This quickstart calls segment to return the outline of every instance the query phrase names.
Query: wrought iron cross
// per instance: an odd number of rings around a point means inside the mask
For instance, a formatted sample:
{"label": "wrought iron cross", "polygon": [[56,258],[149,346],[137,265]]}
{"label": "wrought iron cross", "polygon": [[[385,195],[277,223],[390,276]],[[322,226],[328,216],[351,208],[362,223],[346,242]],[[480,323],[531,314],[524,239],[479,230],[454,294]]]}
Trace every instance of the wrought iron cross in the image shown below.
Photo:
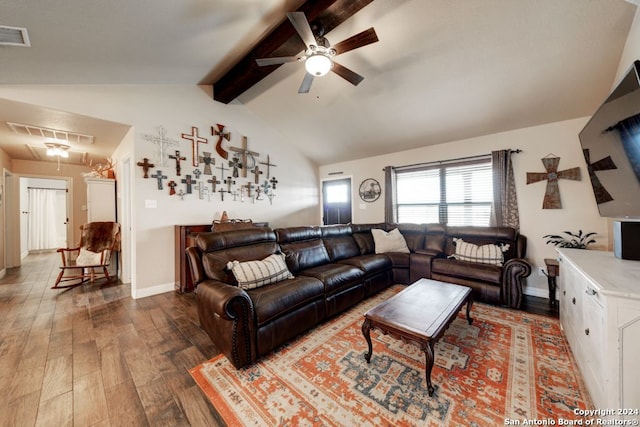
{"label": "wrought iron cross", "polygon": [[226,177],[228,178],[224,180],[224,182],[227,186],[227,192],[231,193],[232,191],[231,186],[235,184],[237,182],[230,177]]}
{"label": "wrought iron cross", "polygon": [[192,140],[192,147],[193,161],[192,159],[193,166],[197,166],[199,157],[199,144],[208,144],[208,140],[205,138],[198,135],[198,127],[192,127],[192,133],[190,134],[182,133],[182,138],[188,140]]}
{"label": "wrought iron cross", "polygon": [[137,165],[143,168],[143,174],[144,172],[143,178],[147,179],[149,177],[148,174],[149,169],[155,167],[154,163],[149,163],[148,158],[143,158],[143,162],[138,162]]}
{"label": "wrought iron cross", "polygon": [[247,178],[247,169],[253,168],[255,165],[255,157],[259,157],[259,153],[252,151],[248,149],[248,138],[245,136],[243,136],[242,141],[242,147],[229,147],[230,150],[237,153],[241,154],[243,168],[242,169],[242,177]]}
{"label": "wrought iron cross", "polygon": [[275,190],[276,188],[276,184],[277,186],[278,180],[274,177],[272,177],[270,181],[271,183],[272,189]]}
{"label": "wrought iron cross", "polygon": [[224,159],[228,159],[228,152],[222,146],[222,140],[225,139],[229,142],[231,136],[230,132],[224,130],[225,126],[221,124],[217,124],[218,130],[211,126],[211,131],[212,135],[219,137],[215,147],[217,153]]}
{"label": "wrought iron cross", "polygon": [[180,155],[180,151],[176,150],[175,155],[171,155],[167,156],[171,159],[174,159],[176,164],[176,173],[179,177],[181,174],[181,160],[186,160],[186,157],[181,157]]}
{"label": "wrought iron cross", "polygon": [[260,162],[260,164],[265,165],[266,165],[267,169],[266,178],[269,179],[270,177],[270,168],[272,167],[276,167],[277,165],[270,163],[270,157],[271,156],[267,155],[267,161],[265,162]]}
{"label": "wrought iron cross", "polygon": [[547,172],[541,173],[527,172],[527,184],[540,182],[546,180],[547,182],[546,190],[543,202],[543,209],[561,209],[562,207],[558,183],[558,179],[563,179],[580,180],[580,168],[576,167],[558,172],[558,168],[560,157],[546,157],[541,159]]}
{"label": "wrought iron cross", "polygon": [[219,192],[221,197],[221,201],[224,201],[224,193],[228,192],[222,187],[219,187],[221,188],[217,191]]}
{"label": "wrought iron cross", "polygon": [[[238,170],[243,168],[243,164],[237,156],[234,156],[230,162],[229,160],[229,165],[232,169],[233,171],[232,175],[236,178],[240,176]],[[246,177],[246,172],[245,170],[244,176]]]}
{"label": "wrought iron cross", "polygon": [[186,185],[186,194],[192,194],[192,185],[197,181],[193,180],[192,181],[191,175],[187,174],[184,179],[181,180],[182,183]]}
{"label": "wrought iron cross", "polygon": [[595,173],[596,171],[600,171],[617,169],[617,168],[610,155],[593,163],[590,162],[590,158],[589,149],[583,149],[583,154],[587,164],[588,171],[596,200],[597,204],[601,204],[613,200],[613,198],[604,187]]}
{"label": "wrought iron cross", "polygon": [[161,170],[157,170],[157,172],[155,175],[151,175],[152,178],[156,178],[157,180],[158,191],[163,189],[163,184],[162,180],[168,178],[167,176],[163,175]]}
{"label": "wrought iron cross", "polygon": [[221,170],[221,176],[223,179],[225,175],[225,171],[229,170],[229,168],[226,168],[224,163],[221,163],[221,165],[215,168]]}
{"label": "wrought iron cross", "polygon": [[165,154],[168,147],[173,146],[178,146],[179,144],[177,140],[170,139],[166,136],[167,130],[162,125],[156,128],[158,135],[142,134],[143,139],[152,143],[156,146],[156,155],[158,159],[159,166],[166,166],[166,158]]}

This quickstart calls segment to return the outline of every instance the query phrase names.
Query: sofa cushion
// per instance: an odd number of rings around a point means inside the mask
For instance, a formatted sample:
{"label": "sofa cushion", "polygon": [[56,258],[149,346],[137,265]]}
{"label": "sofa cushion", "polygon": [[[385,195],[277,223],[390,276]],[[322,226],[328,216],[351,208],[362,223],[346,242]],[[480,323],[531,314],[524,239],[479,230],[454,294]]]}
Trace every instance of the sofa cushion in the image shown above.
{"label": "sofa cushion", "polygon": [[454,238],[455,248],[455,253],[451,256],[457,260],[502,266],[504,262],[504,257],[503,253],[509,249],[509,244],[503,244],[497,245],[493,244],[477,245],[467,242],[459,238]]}
{"label": "sofa cushion", "polygon": [[484,282],[493,283],[499,285],[501,281],[502,268],[495,265],[461,261],[449,258],[436,258],[432,260],[431,271],[433,276],[447,276],[465,278],[471,280],[476,280]]}
{"label": "sofa cushion", "polygon": [[262,325],[289,312],[292,312],[314,301],[324,299],[324,286],[320,281],[314,278],[306,276],[299,276],[292,279],[279,282],[266,286],[246,291],[252,301],[258,326]]}
{"label": "sofa cushion", "polygon": [[283,244],[281,246],[286,256],[286,261],[289,268],[293,274],[297,274],[302,270],[325,264],[330,263],[330,258],[322,240],[318,239],[313,240]]}
{"label": "sofa cushion", "polygon": [[325,287],[325,295],[330,295],[344,288],[349,287],[359,282],[361,282],[364,276],[364,272],[356,267],[344,264],[325,264],[301,271],[299,275],[311,276],[323,282]]}
{"label": "sofa cushion", "polygon": [[356,267],[364,271],[365,275],[368,276],[390,269],[392,265],[391,259],[385,254],[371,254],[367,255],[362,255],[356,256],[340,261],[340,263],[351,265]]}
{"label": "sofa cushion", "polygon": [[411,252],[415,252],[416,250],[423,249],[425,242],[426,224],[403,223],[398,224],[394,224],[392,228],[397,228],[405,239],[407,246]]}
{"label": "sofa cushion", "polygon": [[332,262],[360,255],[360,251],[355,241],[352,236],[351,226],[347,225],[331,225],[321,227],[322,239]]}
{"label": "sofa cushion", "polygon": [[294,278],[288,269],[285,260],[284,254],[279,253],[270,255],[262,260],[256,260],[241,262],[235,260],[228,263],[227,268],[231,270],[240,288],[247,290],[256,288],[279,281]]}
{"label": "sofa cushion", "polygon": [[375,244],[375,253],[378,254],[392,252],[410,253],[409,249],[405,240],[399,229],[396,228],[388,232],[380,229],[372,229],[371,231]]}

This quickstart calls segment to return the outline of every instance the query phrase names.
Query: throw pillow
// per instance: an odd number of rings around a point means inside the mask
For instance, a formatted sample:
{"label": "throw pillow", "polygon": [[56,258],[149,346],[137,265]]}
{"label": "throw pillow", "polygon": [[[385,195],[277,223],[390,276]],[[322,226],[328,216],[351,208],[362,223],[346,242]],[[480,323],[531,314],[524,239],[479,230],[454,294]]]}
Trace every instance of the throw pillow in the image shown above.
{"label": "throw pillow", "polygon": [[262,260],[241,262],[235,260],[228,263],[227,267],[233,274],[240,288],[247,290],[257,288],[265,285],[294,277],[290,272],[287,267],[284,254],[279,253],[270,255]]}
{"label": "throw pillow", "polygon": [[479,246],[465,241],[459,238],[454,238],[453,240],[455,244],[455,253],[449,256],[462,261],[474,262],[502,266],[504,262],[504,257],[503,253],[509,249],[509,244],[503,245],[488,244]]}
{"label": "throw pillow", "polygon": [[380,229],[371,229],[372,236],[373,236],[376,254],[391,252],[395,252],[410,253],[410,251],[403,236],[397,228],[387,232]]}
{"label": "throw pillow", "polygon": [[93,252],[83,248],[81,248],[78,256],[76,259],[76,265],[81,266],[92,266],[101,265],[101,260],[102,252]]}

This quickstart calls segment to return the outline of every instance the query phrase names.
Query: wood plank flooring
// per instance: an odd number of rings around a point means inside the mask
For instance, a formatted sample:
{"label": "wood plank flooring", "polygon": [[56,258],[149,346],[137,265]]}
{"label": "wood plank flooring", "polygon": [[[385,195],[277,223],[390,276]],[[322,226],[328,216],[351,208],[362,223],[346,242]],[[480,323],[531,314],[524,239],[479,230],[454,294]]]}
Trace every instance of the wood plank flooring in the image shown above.
{"label": "wood plank flooring", "polygon": [[58,271],[59,254],[28,255],[20,268],[10,269],[0,283],[0,389],[4,392],[0,404],[0,426],[223,426],[213,408],[189,375],[188,370],[218,353],[207,335],[199,328],[194,295],[169,293],[136,300],[130,298],[130,287],[117,282],[101,286],[104,280],[67,290],[50,290]]}
{"label": "wood plank flooring", "polygon": [[[213,426],[224,425],[187,371],[218,353],[205,332],[199,327],[194,294],[179,295],[173,292],[136,300],[130,298],[130,286],[116,282],[101,287],[102,281],[66,290],[50,290],[58,271],[58,253],[29,255],[20,268],[10,269],[0,283],[0,389],[4,393],[0,403],[0,426]],[[547,299],[525,297],[525,310],[557,317],[557,311],[549,310]]]}

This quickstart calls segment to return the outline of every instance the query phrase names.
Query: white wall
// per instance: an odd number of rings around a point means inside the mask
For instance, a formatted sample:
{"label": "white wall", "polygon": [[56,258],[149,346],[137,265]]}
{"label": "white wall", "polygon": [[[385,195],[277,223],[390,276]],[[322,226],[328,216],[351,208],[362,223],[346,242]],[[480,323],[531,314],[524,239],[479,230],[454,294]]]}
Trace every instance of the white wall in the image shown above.
{"label": "white wall", "polygon": [[[608,245],[607,221],[599,216],[577,134],[586,123],[587,118],[582,118],[443,144],[381,156],[319,167],[320,179],[328,178],[330,172],[342,172],[353,177],[355,207],[353,223],[384,222],[384,194],[375,202],[358,204],[357,188],[365,178],[375,178],[384,186],[384,175],[382,168],[387,165],[397,166],[483,154],[500,149],[523,149],[522,153],[512,155],[520,215],[521,233],[528,238],[527,258],[532,265],[534,271],[527,281],[526,293],[546,297],[548,293],[546,277],[539,274],[540,268],[544,268],[544,258],[555,257],[554,247],[546,244],[542,236],[567,230],[574,231],[580,230],[598,232],[597,243],[592,248],[606,249]],[[543,210],[542,203],[546,187],[544,182],[526,185],[526,172],[545,172],[541,159],[551,153],[560,157],[559,170],[580,166],[582,177],[580,181],[561,180],[559,184],[563,209]]]}
{"label": "white wall", "polygon": [[629,69],[634,60],[640,60],[640,7],[638,7],[631,27],[628,35],[626,44],[619,63],[614,86],[625,74]]}
{"label": "white wall", "polygon": [[[282,137],[241,105],[226,105],[213,101],[211,94],[202,88],[189,85],[162,86],[150,85],[104,86],[0,86],[0,97],[6,98],[132,125],[132,130],[114,155],[120,166],[124,157],[132,156],[134,164],[146,157],[154,161],[154,146],[143,138],[143,134],[155,134],[157,126],[162,125],[168,130],[168,137],[179,141],[178,149],[188,158],[182,165],[183,173],[181,177],[175,176],[175,165],[162,168],[164,174],[175,180],[182,177],[193,170],[191,142],[181,138],[181,133],[190,133],[192,125],[198,127],[200,135],[209,139],[208,151],[215,152],[213,144],[217,138],[210,136],[210,126],[219,123],[225,124],[232,133],[231,145],[239,146],[242,134],[249,137],[249,149],[259,152],[263,161],[268,153],[272,162],[277,165],[271,173],[278,178],[277,195],[271,204],[266,200],[258,202],[234,202],[227,198],[221,203],[219,193],[211,201],[199,200],[196,194],[185,197],[184,201],[168,194],[167,179],[163,191],[158,191],[155,179],[142,179],[142,168],[134,167],[131,199],[132,205],[132,225],[134,245],[131,256],[135,269],[132,279],[132,291],[136,297],[172,290],[174,281],[174,224],[209,224],[226,210],[230,218],[250,218],[256,221],[267,221],[274,227],[289,225],[317,224],[318,196],[316,166],[291,148],[291,144],[281,144]],[[145,200],[155,201],[157,208],[145,208]],[[216,154],[216,166],[223,160]],[[244,184],[249,178],[239,180]]]}

